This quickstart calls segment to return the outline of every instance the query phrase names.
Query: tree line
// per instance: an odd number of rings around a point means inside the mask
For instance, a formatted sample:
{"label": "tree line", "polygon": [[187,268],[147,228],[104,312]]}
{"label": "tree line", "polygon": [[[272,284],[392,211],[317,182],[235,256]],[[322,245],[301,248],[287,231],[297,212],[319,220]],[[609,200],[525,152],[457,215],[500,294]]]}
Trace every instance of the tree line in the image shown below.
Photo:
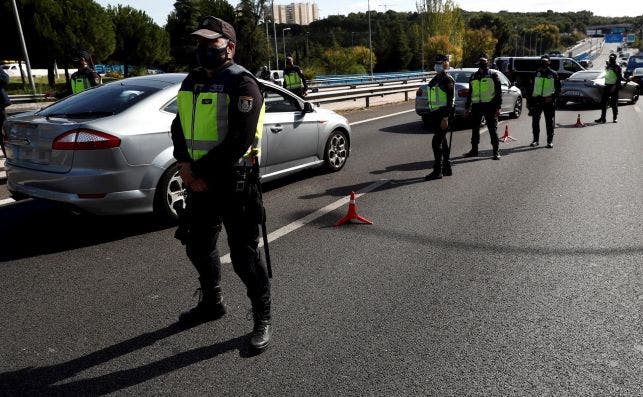
{"label": "tree line", "polygon": [[[279,67],[283,67],[283,49],[300,64],[308,78],[321,74],[369,73],[372,62],[374,72],[428,69],[437,53],[450,53],[454,65],[471,66],[482,51],[490,56],[507,55],[538,54],[567,47],[584,37],[587,26],[600,24],[631,23],[640,30],[643,25],[643,16],[614,18],[596,16],[588,11],[559,13],[551,11],[535,13],[490,12],[468,12],[460,9],[453,0],[421,0],[415,12],[375,11],[332,16],[312,23],[308,26],[273,24],[271,14],[265,12],[265,0],[242,0],[235,9],[226,0],[177,0],[164,26],[158,26],[144,11],[121,5],[103,7],[92,0],[21,0],[18,5],[31,64],[49,69],[50,85],[54,84],[54,64],[64,69],[68,77],[74,53],[81,49],[90,51],[95,63],[116,63],[125,65],[125,76],[142,73],[150,66],[167,71],[186,71],[195,66],[195,40],[189,36],[204,16],[214,15],[232,23],[236,29],[238,41],[236,61],[253,71],[266,64],[277,69],[274,38],[276,30]],[[0,59],[22,59],[18,33],[10,1],[0,4],[0,34],[3,40]],[[372,54],[369,48],[369,16],[371,28]]]}

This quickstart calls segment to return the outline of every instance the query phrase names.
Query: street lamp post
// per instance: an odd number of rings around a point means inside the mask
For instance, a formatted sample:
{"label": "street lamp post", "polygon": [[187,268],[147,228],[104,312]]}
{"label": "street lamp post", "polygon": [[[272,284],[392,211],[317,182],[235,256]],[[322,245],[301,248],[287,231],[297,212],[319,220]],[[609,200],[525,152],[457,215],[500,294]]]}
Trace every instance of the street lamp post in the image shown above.
{"label": "street lamp post", "polygon": [[285,38],[285,31],[290,30],[292,29],[288,27],[282,29],[282,36],[284,55],[284,70],[285,68],[286,53]]}
{"label": "street lamp post", "polygon": [[368,17],[369,37],[369,42],[370,62],[370,70],[371,80],[373,77],[373,61],[372,44],[371,25],[370,4],[370,0],[368,0]]}
{"label": "street lamp post", "polygon": [[36,94],[36,90],[34,80],[32,74],[30,62],[23,33],[17,6],[15,0],[12,0],[12,3],[15,17],[21,43],[23,55],[24,56],[27,69],[28,77],[31,87],[33,94]]}
{"label": "street lamp post", "polygon": [[274,0],[272,0],[272,9],[273,29],[274,39],[275,49],[276,67],[277,71],[279,69],[278,56],[278,49],[276,31],[276,24],[274,12]]}

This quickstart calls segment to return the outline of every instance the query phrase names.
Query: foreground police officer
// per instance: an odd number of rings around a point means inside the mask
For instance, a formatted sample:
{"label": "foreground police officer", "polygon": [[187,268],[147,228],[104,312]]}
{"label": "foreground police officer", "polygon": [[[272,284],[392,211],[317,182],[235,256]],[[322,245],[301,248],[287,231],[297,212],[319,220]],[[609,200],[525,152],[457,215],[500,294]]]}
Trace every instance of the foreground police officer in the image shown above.
{"label": "foreground police officer", "polygon": [[469,89],[465,105],[466,113],[472,116],[472,134],[471,143],[472,147],[470,151],[464,154],[464,157],[471,157],[478,156],[478,147],[480,139],[480,126],[483,115],[488,128],[493,150],[493,160],[500,160],[499,149],[499,142],[497,134],[497,127],[502,101],[501,97],[502,93],[500,80],[496,72],[489,69],[488,58],[486,54],[481,54],[478,61],[479,69],[471,75],[469,82]]}
{"label": "foreground police officer", "polygon": [[171,128],[174,147],[174,157],[178,160],[181,178],[188,189],[187,211],[189,215],[186,242],[186,252],[199,274],[201,298],[197,306],[179,316],[180,323],[190,326],[217,319],[225,314],[226,308],[222,299],[220,284],[220,262],[217,241],[223,223],[227,232],[233,269],[246,286],[253,310],[254,326],[250,339],[251,346],[257,349],[265,349],[270,339],[271,303],[269,277],[258,250],[259,225],[263,210],[257,184],[250,176],[253,161],[258,161],[254,152],[259,151],[264,111],[262,94],[253,75],[233,61],[236,45],[236,34],[232,26],[219,18],[208,16],[201,23],[198,30],[192,33],[198,39],[197,56],[200,66],[189,73],[183,82],[178,95],[178,113]]}
{"label": "foreground police officer", "polygon": [[532,119],[532,124],[533,140],[530,146],[534,147],[539,145],[540,127],[540,116],[544,113],[547,135],[547,148],[553,148],[555,108],[556,98],[560,92],[560,82],[557,73],[550,68],[550,59],[548,55],[541,56],[541,64],[535,75],[533,83],[533,89],[529,100]]}
{"label": "foreground police officer", "polygon": [[608,102],[611,102],[612,113],[613,117],[613,122],[616,123],[618,115],[618,103],[619,91],[621,87],[621,81],[623,81],[622,70],[616,61],[616,54],[611,53],[605,69],[606,72],[605,77],[605,87],[602,93],[601,104],[601,117],[594,121],[598,123],[606,123],[606,114]]}
{"label": "foreground police officer", "polygon": [[307,84],[304,76],[299,66],[293,64],[293,58],[289,56],[286,59],[286,66],[284,70],[284,75],[283,86],[290,91],[296,95],[303,98],[306,94],[307,88]]}
{"label": "foreground police officer", "polygon": [[424,178],[428,180],[440,179],[443,175],[448,176],[452,175],[452,170],[450,160],[450,149],[447,142],[446,137],[449,125],[452,121],[454,109],[455,87],[455,80],[445,71],[449,69],[449,58],[445,55],[438,55],[435,59],[434,70],[438,73],[428,82],[427,105],[429,109],[429,127],[433,130],[432,146],[434,157],[433,171]]}
{"label": "foreground police officer", "polygon": [[100,84],[100,77],[93,68],[94,68],[93,62],[89,53],[89,52],[83,50],[79,52],[73,60],[77,62],[78,70],[71,75],[70,84],[71,84],[70,89],[72,94],[75,94]]}

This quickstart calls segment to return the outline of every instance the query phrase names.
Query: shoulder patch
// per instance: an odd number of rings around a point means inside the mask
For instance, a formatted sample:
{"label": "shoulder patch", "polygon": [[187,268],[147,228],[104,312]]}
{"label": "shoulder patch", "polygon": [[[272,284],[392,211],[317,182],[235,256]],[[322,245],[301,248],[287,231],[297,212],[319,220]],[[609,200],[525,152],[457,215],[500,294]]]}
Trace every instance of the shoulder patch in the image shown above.
{"label": "shoulder patch", "polygon": [[244,96],[240,96],[238,102],[238,110],[243,113],[248,113],[253,107],[253,99],[252,97]]}

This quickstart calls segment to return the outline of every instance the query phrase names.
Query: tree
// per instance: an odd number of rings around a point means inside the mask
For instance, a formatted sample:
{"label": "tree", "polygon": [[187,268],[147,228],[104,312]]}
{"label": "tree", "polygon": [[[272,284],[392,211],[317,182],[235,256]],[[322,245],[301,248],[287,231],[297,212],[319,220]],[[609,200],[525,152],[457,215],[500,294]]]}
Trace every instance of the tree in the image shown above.
{"label": "tree", "polygon": [[134,9],[132,7],[119,5],[116,7],[108,6],[108,11],[112,19],[115,28],[116,36],[116,48],[111,58],[118,61],[123,62],[125,77],[129,76],[129,66],[134,65],[146,67],[153,64],[160,64],[166,62],[169,58],[169,38],[166,32],[155,24],[153,20],[143,11]]}
{"label": "tree", "polygon": [[[496,15],[489,13],[482,13],[470,19],[467,24],[469,28],[477,30],[481,29],[485,29],[491,32],[496,39],[496,44],[492,50],[485,50],[490,57],[498,56],[507,52],[516,41],[510,41],[511,34],[508,22],[504,19]],[[515,30],[517,30],[517,24]]]}
{"label": "tree", "polygon": [[270,53],[265,37],[265,31],[259,23],[263,13],[264,0],[242,0],[238,6],[235,20],[233,24],[236,32],[238,41],[235,58],[236,62],[250,70],[254,71],[266,63]]}
{"label": "tree", "polygon": [[452,63],[457,64],[461,60],[464,35],[464,21],[461,10],[456,5],[453,0],[423,0],[423,3],[418,3],[418,12],[423,14],[424,25],[423,29],[424,33],[426,50],[425,57],[431,60],[438,53],[435,51],[449,51],[445,53],[452,54]]}
{"label": "tree", "polygon": [[491,57],[498,40],[494,38],[492,32],[484,28],[479,30],[467,29],[465,32],[465,38],[464,42],[462,64],[465,66],[472,66],[477,62],[481,53],[485,53],[490,57]]}

